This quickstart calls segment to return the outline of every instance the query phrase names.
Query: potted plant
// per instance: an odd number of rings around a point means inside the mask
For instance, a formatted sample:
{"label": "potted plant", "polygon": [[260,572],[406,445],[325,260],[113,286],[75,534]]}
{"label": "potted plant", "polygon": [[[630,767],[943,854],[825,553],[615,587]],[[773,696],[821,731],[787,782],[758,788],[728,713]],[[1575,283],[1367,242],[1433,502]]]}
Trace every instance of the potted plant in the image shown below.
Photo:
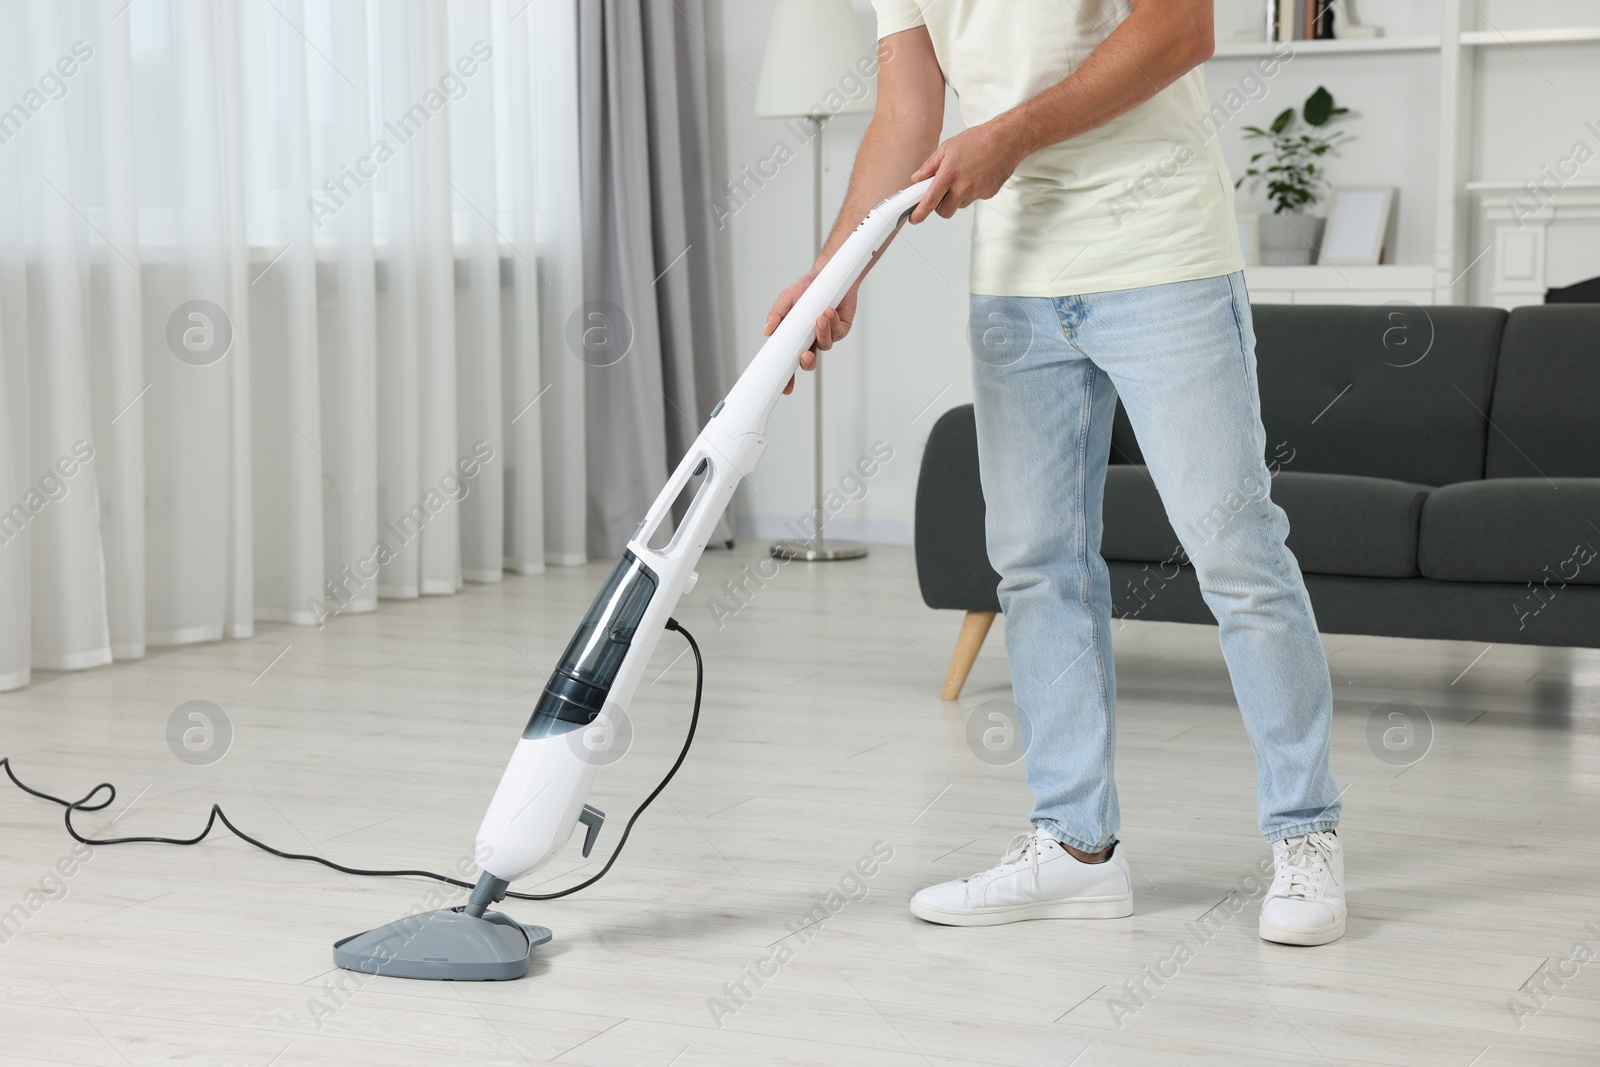
{"label": "potted plant", "polygon": [[1318,202],[1318,189],[1327,181],[1318,163],[1343,137],[1342,131],[1326,129],[1329,123],[1350,110],[1336,105],[1333,95],[1321,85],[1304,102],[1302,112],[1306,131],[1296,132],[1297,112],[1293,106],[1282,111],[1266,130],[1256,126],[1245,126],[1247,138],[1268,139],[1269,147],[1254,154],[1244,175],[1236,183],[1236,188],[1249,179],[1264,183],[1266,196],[1274,205],[1273,213],[1259,220],[1262,264],[1274,265],[1302,265],[1314,262],[1325,219],[1307,214],[1305,209]]}

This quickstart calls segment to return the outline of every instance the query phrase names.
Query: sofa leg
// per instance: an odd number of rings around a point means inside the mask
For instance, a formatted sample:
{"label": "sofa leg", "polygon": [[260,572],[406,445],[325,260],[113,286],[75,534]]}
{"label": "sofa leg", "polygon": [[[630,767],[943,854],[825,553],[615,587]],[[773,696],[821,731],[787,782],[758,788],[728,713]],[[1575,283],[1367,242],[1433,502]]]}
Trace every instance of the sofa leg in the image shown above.
{"label": "sofa leg", "polygon": [[941,695],[942,700],[953,700],[957,699],[995,618],[996,612],[970,611],[965,616]]}

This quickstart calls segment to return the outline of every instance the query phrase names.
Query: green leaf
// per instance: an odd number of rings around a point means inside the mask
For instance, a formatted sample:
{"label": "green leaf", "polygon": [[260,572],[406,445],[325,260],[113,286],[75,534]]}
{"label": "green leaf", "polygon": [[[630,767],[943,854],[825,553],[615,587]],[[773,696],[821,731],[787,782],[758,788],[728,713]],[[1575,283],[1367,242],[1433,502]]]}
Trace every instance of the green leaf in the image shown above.
{"label": "green leaf", "polygon": [[1319,127],[1325,124],[1332,117],[1335,112],[1334,100],[1331,93],[1323,86],[1319,86],[1306,100],[1304,106],[1304,116],[1308,124]]}
{"label": "green leaf", "polygon": [[1265,193],[1277,212],[1294,211],[1319,202],[1318,191],[1327,184],[1326,170],[1319,163],[1346,135],[1344,131],[1324,128],[1333,118],[1350,113],[1349,109],[1337,106],[1331,93],[1322,85],[1303,104],[1307,126],[1291,132],[1298,112],[1291,107],[1278,114],[1267,129],[1255,126],[1243,127],[1248,136],[1268,140],[1269,148],[1251,155],[1246,176],[1257,190]]}

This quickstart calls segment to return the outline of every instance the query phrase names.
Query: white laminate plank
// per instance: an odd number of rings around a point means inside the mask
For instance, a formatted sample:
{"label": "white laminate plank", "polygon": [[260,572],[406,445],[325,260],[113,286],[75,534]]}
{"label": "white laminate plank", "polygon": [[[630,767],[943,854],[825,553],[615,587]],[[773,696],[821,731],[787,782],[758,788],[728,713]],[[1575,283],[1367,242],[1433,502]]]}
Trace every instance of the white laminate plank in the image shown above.
{"label": "white laminate plank", "polygon": [[[959,617],[922,607],[909,550],[877,547],[859,564],[784,568],[718,629],[706,599],[760,557],[756,544],[705,557],[699,589],[677,611],[706,651],[705,705],[694,751],[604,882],[569,899],[504,904],[509,914],[556,930],[523,982],[468,984],[365,980],[324,1015],[307,1006],[331,996],[330,942],[418,907],[435,887],[414,879],[366,879],[270,857],[226,837],[189,849],[152,845],[99,848],[0,948],[1,1064],[438,1064],[939,1064],[1283,1064],[1590,1064],[1600,1037],[1600,962],[1588,964],[1519,1029],[1506,1006],[1535,971],[1600,925],[1600,652],[1325,634],[1335,690],[1334,772],[1342,787],[1352,906],[1348,937],[1322,949],[1296,950],[1259,941],[1253,904],[1243,908],[1134,1016],[1115,1027],[1109,1002],[1182,939],[1269,853],[1255,831],[1254,766],[1213,628],[1133,621],[1116,628],[1123,842],[1136,871],[1136,914],[1127,920],[951,930],[914,921],[904,904],[920,885],[987,867],[1028,820],[1024,768],[982,764],[965,747],[966,718],[988,700],[1010,697],[1001,620],[957,703],[937,699]],[[213,801],[271,844],[359,865],[443,868],[464,854],[510,746],[607,565],[596,563],[412,602],[306,629],[264,624],[253,640],[158,650],[138,666],[40,676],[39,685],[0,697],[0,749],[26,781],[75,797],[108,778],[122,791],[110,811],[77,817],[87,832],[193,834]],[[593,799],[610,817],[589,862],[572,846],[521,889],[567,886],[598,869],[625,818],[674,758],[686,726],[694,672],[668,634],[634,705],[635,747],[599,777]],[[0,911],[24,900],[69,848],[58,810],[0,784]],[[231,751],[210,767],[187,766],[166,749],[165,720],[181,702],[204,698],[225,708],[237,728]],[[1434,747],[1409,769],[1383,762],[1367,745],[1372,711],[1397,700],[1426,709]],[[867,892],[803,937],[790,931],[878,840],[895,849]],[[707,1005],[786,935],[795,955],[719,1028]]]}

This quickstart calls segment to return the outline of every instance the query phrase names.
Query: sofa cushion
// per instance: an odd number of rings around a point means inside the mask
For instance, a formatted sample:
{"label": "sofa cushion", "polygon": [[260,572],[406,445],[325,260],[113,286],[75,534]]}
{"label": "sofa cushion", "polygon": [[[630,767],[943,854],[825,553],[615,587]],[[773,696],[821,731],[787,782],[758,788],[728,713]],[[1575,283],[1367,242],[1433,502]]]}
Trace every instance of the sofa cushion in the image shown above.
{"label": "sofa cushion", "polygon": [[1521,307],[1512,312],[1504,333],[1492,405],[1486,413],[1494,425],[1489,434],[1486,474],[1488,478],[1600,477],[1600,305],[1571,305]]}
{"label": "sofa cushion", "polygon": [[1423,510],[1419,546],[1419,564],[1423,576],[1446,581],[1534,583],[1600,585],[1600,479],[1536,478],[1496,479],[1446,486],[1432,492]]}
{"label": "sofa cushion", "polygon": [[1380,306],[1256,306],[1252,308],[1257,344],[1257,367],[1268,454],[1294,456],[1287,464],[1293,471],[1360,475],[1432,486],[1483,478],[1488,431],[1486,420],[1505,314],[1501,309],[1450,306],[1426,307],[1399,303]]}
{"label": "sofa cushion", "polygon": [[1130,464],[1141,464],[1145,462],[1131,423],[1119,397],[1115,409],[1108,462],[1113,465]]}
{"label": "sofa cushion", "polygon": [[1101,554],[1104,559],[1137,562],[1163,562],[1176,557],[1181,559],[1180,542],[1168,520],[1163,504],[1145,466],[1132,464],[1114,464],[1107,467],[1104,499]]}
{"label": "sofa cushion", "polygon": [[[1373,577],[1412,577],[1418,575],[1417,554],[1419,520],[1429,491],[1426,486],[1383,479],[1345,475],[1282,471],[1274,478],[1271,496],[1286,512],[1291,527],[1287,543],[1304,572]],[[1172,560],[1178,542],[1144,466],[1126,465],[1108,468],[1101,554],[1108,560],[1155,563]]]}
{"label": "sofa cushion", "polygon": [[1305,572],[1337,575],[1405,578],[1419,575],[1417,556],[1420,518],[1430,492],[1427,486],[1394,480],[1338,474],[1323,474],[1284,470],[1274,477],[1271,496],[1289,516],[1290,530],[1287,542]]}

